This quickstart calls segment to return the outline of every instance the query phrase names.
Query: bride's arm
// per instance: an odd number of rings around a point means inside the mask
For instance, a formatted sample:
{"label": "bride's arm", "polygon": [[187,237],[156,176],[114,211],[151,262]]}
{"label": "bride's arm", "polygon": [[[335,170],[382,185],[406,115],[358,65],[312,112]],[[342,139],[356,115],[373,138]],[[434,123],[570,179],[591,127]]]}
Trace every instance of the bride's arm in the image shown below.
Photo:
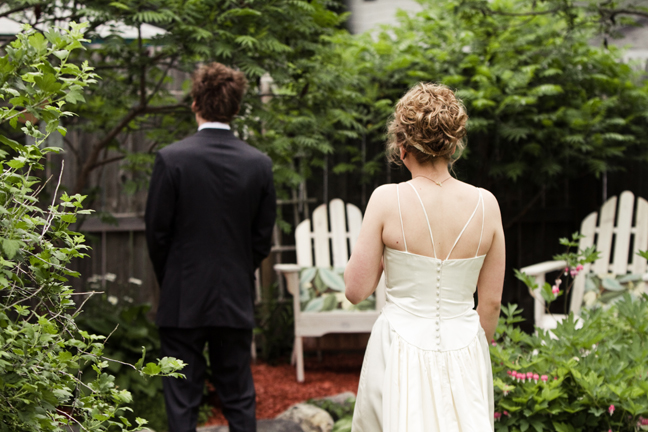
{"label": "bride's arm", "polygon": [[492,242],[490,248],[487,253],[478,281],[478,304],[477,311],[479,315],[481,324],[489,341],[493,339],[497,325],[500,311],[505,269],[505,241],[500,212],[498,204],[494,196],[489,193],[485,193],[485,219],[494,229]]}
{"label": "bride's arm", "polygon": [[388,201],[388,191],[395,185],[386,185],[378,188],[374,191],[368,203],[363,220],[360,232],[344,274],[346,289],[346,298],[355,305],[365,299],[374,292],[381,276],[383,269],[382,259],[383,247],[382,233],[384,224],[384,218]]}

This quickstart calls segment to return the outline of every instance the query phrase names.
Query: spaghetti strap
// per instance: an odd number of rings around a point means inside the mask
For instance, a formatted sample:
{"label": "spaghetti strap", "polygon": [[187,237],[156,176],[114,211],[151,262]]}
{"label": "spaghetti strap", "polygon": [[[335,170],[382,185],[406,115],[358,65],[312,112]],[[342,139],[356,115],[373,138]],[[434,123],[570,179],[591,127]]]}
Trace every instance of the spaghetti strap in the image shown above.
{"label": "spaghetti strap", "polygon": [[437,258],[435,247],[434,240],[429,220],[428,215],[425,208],[421,198],[418,192],[414,186],[409,182],[407,182],[412,188],[417,196],[418,198],[424,213],[428,227],[432,246],[434,255],[434,258]]}
{"label": "spaghetti strap", "polygon": [[479,253],[479,251],[482,241],[484,228],[485,216],[485,208],[481,188],[479,188],[479,200],[481,201],[482,211],[482,224],[479,243],[476,252],[475,257],[477,257]]}
{"label": "spaghetti strap", "polygon": [[[466,229],[472,220],[478,209],[480,204],[483,201],[481,191],[482,190],[478,189],[479,193],[479,196],[477,204],[472,214],[460,233],[449,252],[448,255],[445,260],[447,261],[458,242]],[[481,243],[481,239],[480,237],[480,241]]]}
{"label": "spaghetti strap", "polygon": [[401,225],[402,234],[405,248],[405,252],[408,252],[407,245],[405,237],[404,228],[402,218],[400,202],[399,188],[399,184],[396,184],[397,197],[398,205],[399,216]]}

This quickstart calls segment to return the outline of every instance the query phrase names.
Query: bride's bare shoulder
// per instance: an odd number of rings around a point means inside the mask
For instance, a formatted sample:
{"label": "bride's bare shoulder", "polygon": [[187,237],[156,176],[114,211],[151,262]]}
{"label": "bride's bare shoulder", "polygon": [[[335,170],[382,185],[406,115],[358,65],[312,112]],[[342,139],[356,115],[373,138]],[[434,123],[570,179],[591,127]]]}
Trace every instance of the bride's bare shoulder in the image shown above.
{"label": "bride's bare shoulder", "polygon": [[397,184],[385,184],[378,187],[373,191],[371,196],[367,205],[367,211],[377,212],[382,213],[391,209],[396,201],[396,190]]}

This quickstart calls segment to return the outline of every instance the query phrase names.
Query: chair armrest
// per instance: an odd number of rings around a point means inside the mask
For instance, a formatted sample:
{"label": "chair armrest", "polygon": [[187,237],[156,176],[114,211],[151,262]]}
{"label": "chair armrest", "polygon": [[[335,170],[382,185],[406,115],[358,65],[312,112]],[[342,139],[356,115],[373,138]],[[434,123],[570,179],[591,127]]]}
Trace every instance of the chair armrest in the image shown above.
{"label": "chair armrest", "polygon": [[302,267],[296,264],[275,264],[274,267],[275,271],[282,273],[285,277],[288,291],[294,296],[299,297],[299,273]]}
{"label": "chair armrest", "polygon": [[274,267],[275,271],[280,272],[285,274],[287,273],[298,272],[300,271],[302,267],[296,264],[275,264]]}
{"label": "chair armrest", "polygon": [[546,273],[566,268],[567,263],[563,259],[558,261],[548,261],[521,268],[519,272],[525,273],[530,276],[536,276],[546,274]]}

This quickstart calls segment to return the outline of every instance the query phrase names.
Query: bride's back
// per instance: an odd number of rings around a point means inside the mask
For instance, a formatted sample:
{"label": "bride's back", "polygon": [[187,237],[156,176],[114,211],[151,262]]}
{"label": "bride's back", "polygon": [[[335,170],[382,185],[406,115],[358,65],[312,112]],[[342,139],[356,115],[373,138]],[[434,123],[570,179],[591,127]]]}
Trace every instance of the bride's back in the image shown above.
{"label": "bride's back", "polygon": [[[490,250],[495,224],[488,220],[489,200],[492,194],[482,190],[484,205],[480,199],[480,190],[468,184],[454,180],[445,182],[442,187],[425,177],[417,177],[409,182],[396,185],[387,185],[380,195],[385,207],[382,237],[384,245],[393,249],[440,259],[463,259],[485,254]],[[434,248],[431,241],[430,228],[434,239]],[[426,218],[426,213],[429,220],[430,230]],[[403,232],[406,238],[403,242]],[[421,202],[425,208],[424,212]]]}

